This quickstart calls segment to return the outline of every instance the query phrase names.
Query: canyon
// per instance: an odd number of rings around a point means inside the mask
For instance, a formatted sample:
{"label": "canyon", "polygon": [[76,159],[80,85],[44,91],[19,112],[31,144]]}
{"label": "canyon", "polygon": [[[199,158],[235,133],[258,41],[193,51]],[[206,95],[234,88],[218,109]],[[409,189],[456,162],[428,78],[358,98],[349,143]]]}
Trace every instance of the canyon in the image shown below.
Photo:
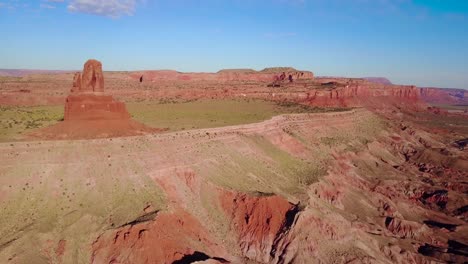
{"label": "canyon", "polygon": [[[425,92],[415,86],[374,83],[364,79],[317,77],[312,73],[288,68],[274,68],[261,71],[245,70],[228,70],[212,74],[165,71],[124,72],[102,72],[102,65],[94,60],[86,63],[82,73],[62,73],[30,75],[16,79],[9,77],[0,83],[0,101],[3,107],[30,107],[35,105],[63,107],[63,119],[52,125],[31,130],[20,141],[0,142],[0,263],[27,263],[31,260],[41,263],[357,263],[463,263],[468,261],[467,187],[468,155],[462,144],[468,135],[468,117],[465,113],[434,112],[424,100]],[[173,106],[203,99],[210,113],[210,101],[247,101],[254,105],[262,100],[287,107],[293,105],[304,112],[276,115],[269,119],[249,124],[168,131],[137,122],[127,107],[131,103],[160,104]]]}

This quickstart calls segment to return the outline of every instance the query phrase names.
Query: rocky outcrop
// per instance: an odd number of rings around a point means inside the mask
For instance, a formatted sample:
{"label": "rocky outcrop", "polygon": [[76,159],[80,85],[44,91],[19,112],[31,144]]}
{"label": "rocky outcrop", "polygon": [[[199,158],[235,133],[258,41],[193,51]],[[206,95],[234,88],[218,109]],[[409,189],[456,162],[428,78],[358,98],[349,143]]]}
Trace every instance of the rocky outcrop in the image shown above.
{"label": "rocky outcrop", "polygon": [[270,263],[272,256],[274,258],[278,240],[292,225],[298,210],[297,206],[291,204],[282,197],[275,195],[265,195],[259,194],[258,196],[229,192],[224,192],[221,196],[221,203],[227,215],[231,220],[231,225],[237,236],[240,249],[243,255],[248,259],[262,263]]}
{"label": "rocky outcrop", "polygon": [[129,264],[134,263],[191,263],[197,261],[213,260],[211,263],[226,263],[229,257],[223,249],[212,241],[212,237],[208,232],[193,216],[182,210],[178,210],[171,213],[164,212],[162,213],[153,212],[154,219],[148,218],[134,221],[123,226],[106,232],[102,234],[96,239],[92,245],[92,255],[90,263],[125,263]]}

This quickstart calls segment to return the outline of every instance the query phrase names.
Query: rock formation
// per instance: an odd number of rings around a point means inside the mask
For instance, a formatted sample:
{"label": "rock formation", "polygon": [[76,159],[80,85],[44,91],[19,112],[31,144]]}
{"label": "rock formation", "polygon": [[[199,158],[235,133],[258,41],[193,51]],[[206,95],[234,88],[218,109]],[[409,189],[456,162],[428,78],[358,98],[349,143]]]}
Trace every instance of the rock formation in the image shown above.
{"label": "rock formation", "polygon": [[104,80],[102,70],[102,65],[99,61],[95,60],[89,60],[85,63],[81,79],[81,84],[80,91],[85,92],[104,92]]}
{"label": "rock formation", "polygon": [[374,84],[366,82],[354,81],[341,82],[331,81],[327,79],[322,80],[322,86],[326,89],[317,89],[308,93],[305,101],[309,104],[314,106],[331,107],[351,107],[374,106],[382,106],[392,104],[404,104],[405,108],[421,109],[425,109],[425,106],[420,97],[420,89],[414,86],[404,85],[390,85]]}
{"label": "rock formation", "polygon": [[71,90],[71,94],[66,99],[64,120],[101,120],[105,119],[109,120],[116,119],[129,119],[130,117],[124,104],[113,99],[112,96],[104,94],[104,79],[102,69],[102,64],[96,60],[89,60],[85,63],[83,73],[77,73],[74,75],[73,86]]}
{"label": "rock formation", "polygon": [[424,101],[428,103],[437,104],[445,104],[454,105],[458,104],[462,105],[468,103],[468,91],[464,89],[437,88],[421,88],[421,96]]}
{"label": "rock formation", "polygon": [[96,60],[89,60],[85,63],[83,73],[75,73],[73,80],[73,84],[70,95],[66,98],[64,116],[64,122],[42,129],[33,132],[29,135],[36,138],[57,139],[81,139],[111,137],[128,136],[160,131],[160,129],[151,128],[146,126],[131,119],[124,103],[116,100],[111,96],[104,92],[104,80],[102,68],[102,64]]}

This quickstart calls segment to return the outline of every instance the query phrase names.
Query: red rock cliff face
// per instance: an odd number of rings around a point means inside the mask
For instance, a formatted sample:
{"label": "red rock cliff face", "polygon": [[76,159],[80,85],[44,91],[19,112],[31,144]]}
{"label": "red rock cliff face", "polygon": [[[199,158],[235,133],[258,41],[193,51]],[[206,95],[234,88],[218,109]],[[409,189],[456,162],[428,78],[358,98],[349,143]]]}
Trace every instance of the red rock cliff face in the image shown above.
{"label": "red rock cliff face", "polygon": [[129,119],[130,115],[127,111],[124,103],[116,101],[111,96],[107,95],[79,94],[67,96],[65,107],[64,120],[116,120]]}
{"label": "red rock cliff face", "polygon": [[213,260],[209,263],[227,263],[224,258],[226,254],[222,247],[213,242],[209,233],[193,216],[182,210],[179,209],[171,213],[161,213],[156,216],[154,220],[144,221],[146,222],[131,223],[116,229],[107,231],[96,239],[92,246],[92,257],[90,262],[98,264],[103,263],[119,263],[123,264],[144,263],[191,263],[194,261]]}
{"label": "red rock cliff face", "polygon": [[468,92],[463,89],[457,89],[435,88],[421,88],[421,96],[424,101],[429,103],[440,104],[464,104],[468,103]]}
{"label": "red rock cliff face", "polygon": [[272,256],[271,252],[274,252],[280,237],[292,224],[297,211],[297,207],[281,197],[276,195],[260,197],[251,196],[244,194],[229,192],[223,192],[221,195],[221,203],[227,215],[231,220],[232,228],[237,236],[240,249],[242,253],[246,258],[262,263],[268,263],[272,260]]}
{"label": "red rock cliff face", "polygon": [[414,86],[366,84],[360,84],[347,83],[345,84],[339,84],[334,87],[327,89],[319,89],[308,93],[306,101],[310,104],[315,106],[336,107],[359,107],[361,106],[394,103],[405,103],[410,107],[415,107],[419,108],[422,103],[420,96],[420,89]]}

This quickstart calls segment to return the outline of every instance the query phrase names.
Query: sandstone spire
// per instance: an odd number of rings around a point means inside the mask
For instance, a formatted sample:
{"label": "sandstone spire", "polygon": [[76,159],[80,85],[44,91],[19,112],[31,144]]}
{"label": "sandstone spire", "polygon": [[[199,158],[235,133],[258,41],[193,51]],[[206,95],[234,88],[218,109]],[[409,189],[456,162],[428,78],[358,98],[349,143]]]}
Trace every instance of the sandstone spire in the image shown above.
{"label": "sandstone spire", "polygon": [[83,72],[74,74],[73,85],[71,90],[71,94],[67,97],[65,107],[65,120],[116,120],[129,119],[130,117],[124,104],[113,99],[111,95],[104,94],[104,80],[101,62],[90,58],[84,65]]}
{"label": "sandstone spire", "polygon": [[85,93],[94,92],[92,93],[100,92],[104,92],[104,79],[102,69],[102,64],[98,61],[93,59],[89,59],[85,64],[82,73],[76,73],[74,77],[72,92],[87,92]]}

